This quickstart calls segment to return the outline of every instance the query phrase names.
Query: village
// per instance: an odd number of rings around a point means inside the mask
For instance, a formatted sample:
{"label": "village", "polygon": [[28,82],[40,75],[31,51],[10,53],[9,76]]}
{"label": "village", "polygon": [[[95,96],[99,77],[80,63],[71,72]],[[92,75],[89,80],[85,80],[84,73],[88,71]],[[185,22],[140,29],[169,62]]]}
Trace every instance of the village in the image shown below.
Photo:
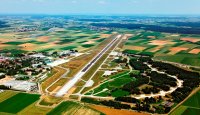
{"label": "village", "polygon": [[[0,56],[0,87],[5,90],[8,89],[16,90],[20,91],[37,93],[39,89],[38,85],[38,81],[39,82],[47,78],[53,67],[67,62],[69,61],[68,57],[78,56],[79,54],[77,50],[67,50],[63,51],[55,51],[46,53],[44,52],[35,52],[20,54],[13,56],[9,53],[1,53]],[[3,92],[3,90],[0,91]]]}

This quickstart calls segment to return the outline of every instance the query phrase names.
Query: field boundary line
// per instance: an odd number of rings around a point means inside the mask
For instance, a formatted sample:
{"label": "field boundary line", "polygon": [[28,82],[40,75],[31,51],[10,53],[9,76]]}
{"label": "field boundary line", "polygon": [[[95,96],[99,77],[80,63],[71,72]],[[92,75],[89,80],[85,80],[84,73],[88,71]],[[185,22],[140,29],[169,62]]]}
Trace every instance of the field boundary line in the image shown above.
{"label": "field boundary line", "polygon": [[177,105],[175,106],[177,107],[172,108],[170,112],[167,114],[170,114],[174,111],[179,107],[186,101],[200,90],[200,87],[199,87],[195,89],[189,94],[191,95],[188,96],[181,102]]}

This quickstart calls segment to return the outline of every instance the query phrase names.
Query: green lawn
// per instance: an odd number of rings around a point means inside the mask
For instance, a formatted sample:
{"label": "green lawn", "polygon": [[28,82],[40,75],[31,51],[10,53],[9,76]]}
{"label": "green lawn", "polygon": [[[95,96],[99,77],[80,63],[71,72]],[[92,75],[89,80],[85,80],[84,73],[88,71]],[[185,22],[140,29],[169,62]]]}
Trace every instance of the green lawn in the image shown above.
{"label": "green lawn", "polygon": [[121,97],[129,95],[129,92],[121,90],[120,88],[119,90],[117,90],[111,93],[112,96],[115,97]]}
{"label": "green lawn", "polygon": [[25,108],[39,99],[40,95],[33,94],[19,93],[15,95],[4,101],[0,103],[0,112],[12,113],[15,114],[19,112]]}
{"label": "green lawn", "polygon": [[105,97],[109,95],[110,93],[107,91],[103,92],[100,93],[95,95],[96,96]]}
{"label": "green lawn", "polygon": [[135,80],[135,78],[131,78],[129,75],[125,75],[125,76],[118,78],[110,82],[109,81],[109,86],[112,87],[117,87],[115,88],[120,87],[121,87],[126,84],[134,80]]}
{"label": "green lawn", "polygon": [[[114,75],[110,76],[108,80],[106,80],[107,82],[102,84],[98,87],[94,89],[94,92],[95,96],[101,96],[103,97],[108,96],[112,95],[111,96],[115,97],[128,95],[128,92],[120,90],[117,90],[111,93],[110,94],[111,90],[113,90],[114,89],[124,87],[122,86],[132,81],[136,80],[137,79],[130,77],[127,73],[129,72],[127,71]],[[107,89],[107,91],[102,92],[104,89]],[[99,93],[98,92],[100,92],[102,93]],[[97,95],[96,93],[98,93]],[[111,81],[108,81],[109,80]]]}
{"label": "green lawn", "polygon": [[[129,71],[124,71],[126,72],[122,72],[114,75],[109,76],[109,79],[107,80],[115,78],[128,74]],[[105,81],[107,81],[106,79]]]}

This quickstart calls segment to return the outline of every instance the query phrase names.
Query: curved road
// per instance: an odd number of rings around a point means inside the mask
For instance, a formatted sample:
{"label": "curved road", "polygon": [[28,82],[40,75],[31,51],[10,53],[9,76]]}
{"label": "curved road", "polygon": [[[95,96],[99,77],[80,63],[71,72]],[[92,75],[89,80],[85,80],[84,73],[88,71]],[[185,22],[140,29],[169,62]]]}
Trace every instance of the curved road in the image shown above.
{"label": "curved road", "polygon": [[[175,78],[177,81],[177,86],[175,87],[170,87],[170,90],[168,91],[164,91],[162,90],[158,93],[154,94],[150,94],[146,95],[146,94],[137,95],[131,96],[134,98],[139,99],[143,99],[147,97],[149,98],[152,97],[165,96],[165,95],[173,92],[178,88],[182,87],[183,83],[183,81],[178,79],[176,76],[170,75],[164,72],[158,70],[158,69],[151,67],[153,66],[147,63],[143,63],[145,64],[153,71],[155,71],[161,74],[165,74],[170,77]],[[90,95],[80,95],[83,97],[97,98],[102,99],[112,99],[113,101],[114,97],[105,97]],[[107,83],[105,82],[109,82],[110,81],[106,81],[97,86],[95,87],[98,87],[102,84]],[[127,74],[125,74],[123,75],[118,77],[118,78],[123,76]],[[103,92],[105,91],[100,91]]]}

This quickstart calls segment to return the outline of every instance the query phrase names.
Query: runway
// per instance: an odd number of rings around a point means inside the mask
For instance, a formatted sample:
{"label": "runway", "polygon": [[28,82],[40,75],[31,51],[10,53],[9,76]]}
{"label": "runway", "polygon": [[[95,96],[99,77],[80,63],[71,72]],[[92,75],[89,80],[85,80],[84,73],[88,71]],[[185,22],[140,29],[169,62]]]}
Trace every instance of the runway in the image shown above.
{"label": "runway", "polygon": [[88,72],[93,65],[109,50],[122,35],[119,35],[111,41],[102,51],[98,54],[80,71],[69,81],[57,92],[55,96],[58,97],[60,97],[66,94],[79,80],[80,79],[84,76],[84,74]]}

